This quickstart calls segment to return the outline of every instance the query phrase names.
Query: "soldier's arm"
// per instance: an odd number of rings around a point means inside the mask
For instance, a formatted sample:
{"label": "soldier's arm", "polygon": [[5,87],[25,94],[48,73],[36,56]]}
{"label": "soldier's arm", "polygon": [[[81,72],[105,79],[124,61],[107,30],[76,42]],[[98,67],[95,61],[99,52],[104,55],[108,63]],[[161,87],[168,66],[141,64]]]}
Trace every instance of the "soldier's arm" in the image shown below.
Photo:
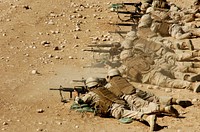
{"label": "soldier's arm", "polygon": [[79,104],[84,104],[82,103],[90,104],[92,101],[94,97],[94,93],[92,92],[90,92],[86,94],[81,97],[76,96],[75,98],[75,102]]}

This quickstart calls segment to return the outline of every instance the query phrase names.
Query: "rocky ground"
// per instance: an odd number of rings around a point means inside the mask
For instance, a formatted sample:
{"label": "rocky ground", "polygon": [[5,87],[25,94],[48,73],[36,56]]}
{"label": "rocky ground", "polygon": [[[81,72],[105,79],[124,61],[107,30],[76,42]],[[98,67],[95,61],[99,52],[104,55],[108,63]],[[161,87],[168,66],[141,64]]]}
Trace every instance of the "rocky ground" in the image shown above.
{"label": "rocky ground", "polygon": [[[109,7],[111,3],[122,2],[119,0],[102,0],[100,1],[92,0],[19,0],[0,0],[0,91],[0,131],[15,132],[35,131],[62,132],[78,132],[82,131],[95,132],[114,132],[148,131],[148,126],[136,121],[130,124],[122,124],[116,119],[95,117],[90,113],[79,113],[69,110],[72,100],[65,104],[60,103],[59,91],[50,91],[49,88],[57,88],[61,85],[67,87],[71,87],[75,85],[71,80],[85,78],[92,76],[104,77],[106,72],[104,69],[90,68],[84,68],[82,67],[92,62],[94,56],[90,53],[83,51],[87,44],[98,42],[109,42],[118,41],[121,39],[118,35],[108,34],[108,31],[113,31],[118,28],[107,23],[117,21],[117,16],[109,11]],[[185,98],[192,100],[194,105],[185,109],[177,106],[176,107],[184,118],[163,117],[158,119],[158,123],[161,127],[160,131],[167,132],[197,132],[200,128],[199,120],[200,116],[200,109],[199,94],[185,90],[155,89],[146,89],[154,92],[159,95],[170,95],[174,97]],[[183,7],[187,7],[193,1],[170,0]],[[198,46],[199,38],[192,41]],[[69,98],[68,93],[64,96]]]}

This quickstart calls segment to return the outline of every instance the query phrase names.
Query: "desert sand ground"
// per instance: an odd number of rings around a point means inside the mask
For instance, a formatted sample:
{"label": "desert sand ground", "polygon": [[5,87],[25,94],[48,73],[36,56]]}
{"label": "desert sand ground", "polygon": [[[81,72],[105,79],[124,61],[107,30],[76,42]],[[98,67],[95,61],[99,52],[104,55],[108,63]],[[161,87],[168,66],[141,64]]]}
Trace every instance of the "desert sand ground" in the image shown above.
{"label": "desert sand ground", "polygon": [[[119,0],[103,0],[99,1],[91,0],[0,0],[0,90],[0,131],[13,132],[33,132],[37,131],[60,132],[80,132],[84,131],[91,132],[134,132],[132,131],[143,132],[148,131],[148,126],[136,121],[129,124],[121,124],[117,119],[95,117],[90,113],[78,113],[69,109],[73,101],[64,104],[60,102],[59,91],[50,91],[49,88],[57,88],[61,85],[67,87],[72,87],[77,84],[72,83],[71,80],[85,78],[92,76],[105,77],[106,70],[94,68],[83,68],[83,66],[89,64],[93,61],[93,57],[91,53],[81,51],[94,40],[107,43],[114,41],[118,41],[121,39],[119,35],[108,34],[108,32],[117,28],[106,23],[116,21],[116,15],[110,12],[109,7],[111,3],[123,2]],[[165,95],[192,100],[194,105],[184,109],[180,107],[174,106],[180,111],[182,118],[164,117],[158,118],[157,122],[161,127],[160,132],[198,132],[200,129],[200,109],[199,94],[184,90],[173,90],[166,92],[165,89],[143,89],[149,90],[159,95]],[[192,1],[186,0],[171,0],[180,6],[185,7],[192,4]],[[193,42],[198,48],[199,39],[194,39]],[[77,32],[76,25],[80,23],[80,31]],[[65,98],[69,98],[69,94],[65,94]],[[131,1],[122,1],[126,3]]]}

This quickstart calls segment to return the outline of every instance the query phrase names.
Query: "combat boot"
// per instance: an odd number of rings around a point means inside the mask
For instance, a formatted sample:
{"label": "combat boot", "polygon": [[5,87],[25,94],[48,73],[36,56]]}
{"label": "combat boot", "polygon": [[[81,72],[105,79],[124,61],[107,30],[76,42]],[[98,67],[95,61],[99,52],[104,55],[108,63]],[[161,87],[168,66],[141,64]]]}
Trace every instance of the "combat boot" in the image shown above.
{"label": "combat boot", "polygon": [[172,106],[174,104],[175,105],[179,105],[184,108],[188,107],[192,105],[192,102],[188,100],[181,100],[174,98],[172,98],[171,102]]}
{"label": "combat boot", "polygon": [[152,132],[152,131],[156,130],[156,122],[157,118],[156,115],[143,115],[142,118],[142,120],[146,121],[149,125],[150,127],[150,131]]}
{"label": "combat boot", "polygon": [[200,62],[192,62],[192,67],[195,68],[200,68]]}
{"label": "combat boot", "polygon": [[187,72],[199,74],[200,72],[200,68],[193,68],[189,67],[187,70]]}
{"label": "combat boot", "polygon": [[193,82],[200,81],[200,74],[196,74],[192,73],[194,74],[190,73],[192,74],[187,74],[184,76],[184,80],[186,80],[190,82]]}
{"label": "combat boot", "polygon": [[193,82],[195,83],[191,83],[191,85],[189,89],[192,90],[194,90],[192,91],[197,93],[200,92],[200,82]]}
{"label": "combat boot", "polygon": [[196,52],[192,52],[192,57],[200,57],[200,52],[198,51],[194,51]]}
{"label": "combat boot", "polygon": [[170,115],[174,117],[178,117],[179,115],[178,111],[171,105],[164,107],[160,107],[160,111],[161,113],[165,113]]}

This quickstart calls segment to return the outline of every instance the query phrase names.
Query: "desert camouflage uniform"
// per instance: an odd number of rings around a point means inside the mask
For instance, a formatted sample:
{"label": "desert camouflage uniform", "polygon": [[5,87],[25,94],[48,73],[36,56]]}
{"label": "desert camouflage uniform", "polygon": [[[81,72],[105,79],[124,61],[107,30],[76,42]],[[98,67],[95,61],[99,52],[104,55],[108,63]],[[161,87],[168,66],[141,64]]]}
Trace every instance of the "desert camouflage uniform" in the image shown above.
{"label": "desert camouflage uniform", "polygon": [[165,70],[161,68],[151,64],[151,62],[147,59],[144,58],[140,56],[136,56],[138,57],[130,57],[125,60],[124,59],[123,65],[124,65],[126,69],[124,69],[126,73],[126,74],[130,79],[134,81],[139,82],[155,85],[163,87],[175,88],[182,89],[188,89],[192,90],[192,84],[191,82],[175,79],[175,77],[167,70]]}
{"label": "desert camouflage uniform", "polygon": [[[171,49],[167,47],[166,46],[159,43],[153,41],[149,41],[145,39],[141,38],[135,38],[137,39],[133,40],[132,44],[134,49],[136,50],[140,50],[144,52],[145,53],[149,53],[149,54],[153,53],[154,54],[158,57],[163,57],[164,55],[169,56],[173,56],[174,59],[180,61],[190,60],[191,58],[198,57],[195,53],[194,55],[194,51],[190,51],[188,50],[187,52],[185,51],[174,50]],[[176,51],[179,53],[177,54],[175,54]]]}
{"label": "desert camouflage uniform", "polygon": [[109,91],[110,91],[114,94],[122,99],[124,99],[128,104],[132,111],[133,110],[137,110],[146,113],[144,114],[148,114],[154,112],[159,112],[159,105],[156,103],[151,102],[147,101],[144,100],[137,95],[137,93],[139,90],[137,89],[132,85],[124,78],[120,76],[116,76],[112,77],[106,87],[107,87]]}
{"label": "desert camouflage uniform", "polygon": [[[142,117],[144,113],[138,111],[134,111],[128,110],[125,106],[125,102],[122,100],[117,99],[116,97],[111,97],[113,96],[112,94],[108,92],[108,89],[106,92],[102,92],[104,96],[109,98],[106,99],[96,91],[91,91],[80,98],[81,97],[76,97],[75,100],[77,102],[82,102],[92,105],[90,106],[96,108],[100,111],[97,111],[100,116],[112,116],[117,119],[119,119],[125,117],[129,117],[138,120],[142,120]],[[107,88],[103,88],[104,91]],[[97,88],[100,89],[102,88]]]}

